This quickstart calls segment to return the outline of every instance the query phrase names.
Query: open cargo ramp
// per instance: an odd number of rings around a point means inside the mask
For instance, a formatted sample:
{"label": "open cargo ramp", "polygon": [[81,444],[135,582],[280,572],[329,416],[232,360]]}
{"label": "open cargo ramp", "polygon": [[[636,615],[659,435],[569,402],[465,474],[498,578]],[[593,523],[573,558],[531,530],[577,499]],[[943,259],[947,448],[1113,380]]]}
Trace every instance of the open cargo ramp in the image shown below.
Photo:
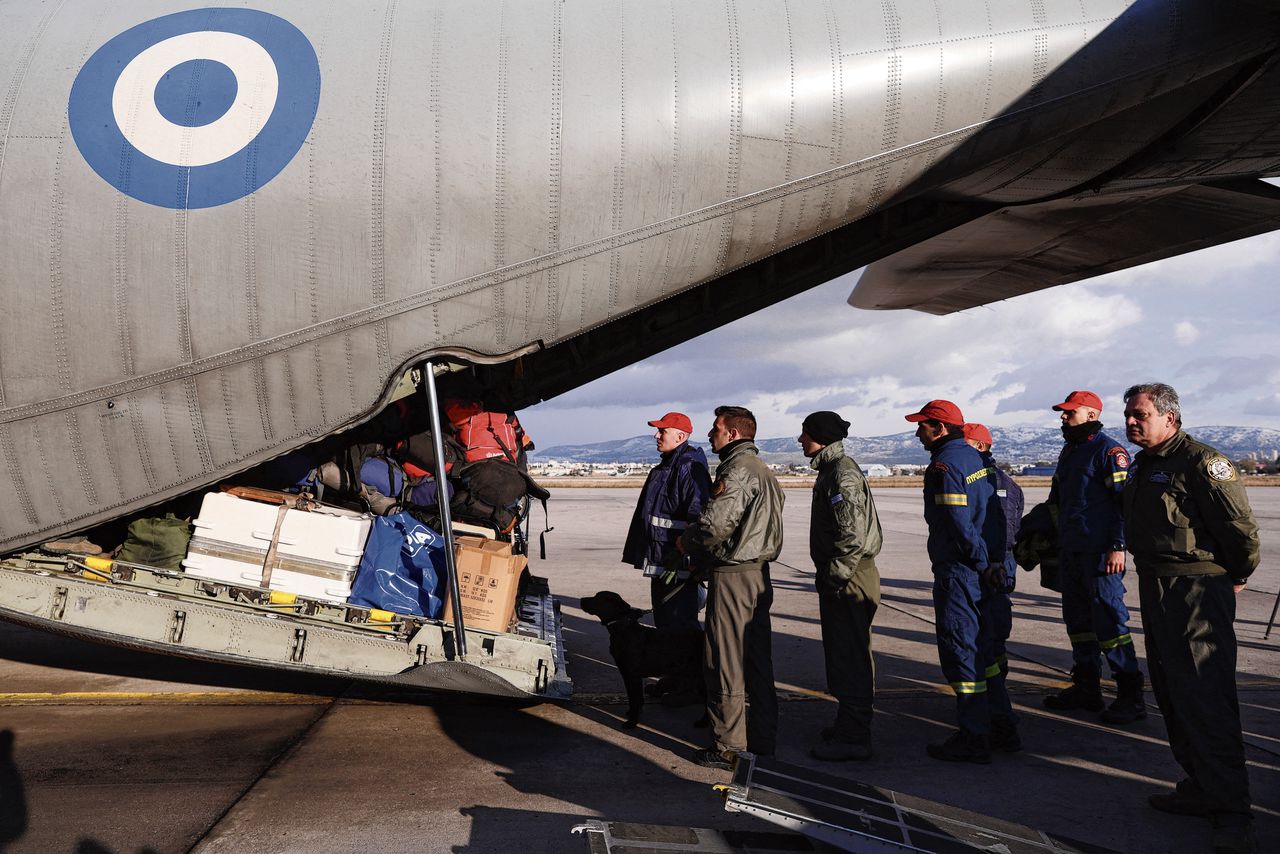
{"label": "open cargo ramp", "polygon": [[30,553],[0,560],[0,620],[99,643],[199,660],[424,690],[463,693],[533,701],[563,699],[571,695],[558,609],[543,578],[531,577],[517,602],[518,625],[511,634],[466,628],[468,655],[459,656],[454,626],[439,621],[396,615],[391,622],[377,622],[368,608],[295,597],[282,598],[265,589],[210,581],[183,573],[134,564]]}
{"label": "open cargo ramp", "polygon": [[1018,824],[855,781],[744,753],[740,755],[731,783],[714,786],[725,798],[727,811],[752,815],[793,833],[772,833],[752,840],[753,835],[713,830],[593,821],[573,829],[589,838],[592,854],[655,854],[659,852],[698,852],[702,854],[740,854],[782,851],[847,851],[865,854],[1118,854],[1112,850],[1052,835]]}

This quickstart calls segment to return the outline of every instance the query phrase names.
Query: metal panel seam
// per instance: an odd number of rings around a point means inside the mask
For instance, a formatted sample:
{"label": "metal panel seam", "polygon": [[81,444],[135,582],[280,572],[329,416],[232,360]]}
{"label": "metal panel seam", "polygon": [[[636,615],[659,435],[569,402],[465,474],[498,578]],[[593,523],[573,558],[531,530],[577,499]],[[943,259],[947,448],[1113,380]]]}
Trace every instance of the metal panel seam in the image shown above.
{"label": "metal panel seam", "polygon": [[[372,302],[376,305],[384,304],[387,298],[386,283],[386,211],[385,206],[386,148],[389,84],[394,21],[398,0],[390,0],[385,10],[380,41],[376,87],[375,91],[371,148],[371,272]],[[377,322],[374,330],[380,371],[385,375],[390,369],[389,359],[388,326],[385,318]]]}
{"label": "metal panel seam", "polygon": [[[508,7],[505,1],[500,4],[497,37],[497,71],[495,103],[494,175],[494,217],[493,250],[495,267],[503,267],[506,263],[506,213],[508,185],[508,175],[506,127],[509,93],[509,62]],[[497,349],[505,349],[506,339],[506,295],[504,283],[497,283],[493,291],[493,322],[495,333],[494,338]]]}
{"label": "metal panel seam", "polygon": [[[439,259],[442,247],[443,210],[442,188],[443,184],[442,145],[443,122],[441,92],[441,57],[443,46],[444,12],[438,7],[432,14],[432,33],[428,96],[431,119],[433,173],[432,227],[428,247],[429,287],[434,288],[440,286]],[[443,338],[439,305],[432,305],[432,316],[433,340],[438,341]]]}
{"label": "metal panel seam", "polygon": [[[619,71],[619,155],[617,163],[613,168],[610,209],[610,228],[613,233],[619,233],[623,227],[623,194],[625,179],[627,148],[625,100],[626,86],[626,3],[618,3],[618,32],[619,48],[617,52]],[[617,312],[620,299],[620,270],[621,259],[619,251],[615,248],[609,255],[609,287],[606,314],[611,317]]]}
{"label": "metal panel seam", "polygon": [[[550,127],[551,133],[548,156],[548,248],[551,253],[560,250],[561,226],[563,131],[563,3],[553,2],[553,23],[551,75]],[[548,270],[548,277],[544,324],[549,337],[553,339],[558,335],[560,321],[559,300],[560,268],[553,267]],[[533,289],[526,289],[531,300]],[[625,106],[625,85],[622,99]]]}
{"label": "metal panel seam", "polygon": [[[743,112],[742,60],[738,16],[735,0],[725,0],[725,6],[729,54],[729,114],[726,187],[725,199],[732,199],[738,195],[740,184]],[[723,274],[727,262],[736,216],[727,216],[722,221],[720,243],[717,253],[713,276],[717,277]]]}

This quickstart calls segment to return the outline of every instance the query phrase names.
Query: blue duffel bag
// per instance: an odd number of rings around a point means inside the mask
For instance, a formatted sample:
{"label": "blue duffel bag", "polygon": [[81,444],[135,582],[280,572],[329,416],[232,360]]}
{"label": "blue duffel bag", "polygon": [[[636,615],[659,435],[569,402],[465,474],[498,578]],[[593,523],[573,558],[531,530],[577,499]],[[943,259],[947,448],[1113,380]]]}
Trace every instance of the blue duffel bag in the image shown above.
{"label": "blue duffel bag", "polygon": [[439,594],[440,581],[447,572],[443,537],[409,514],[402,512],[390,515],[375,517],[348,601],[352,604],[409,615],[437,618],[442,614],[443,604]]}
{"label": "blue duffel bag", "polygon": [[[435,480],[429,477],[420,479],[416,484],[413,479],[406,480],[406,475],[401,466],[385,457],[371,457],[362,464],[360,471],[360,480],[366,486],[384,495],[402,502],[409,502],[420,507],[433,507],[437,505],[437,498]],[[453,496],[453,485],[446,481],[446,496],[451,500]],[[405,494],[406,481],[410,490]]]}

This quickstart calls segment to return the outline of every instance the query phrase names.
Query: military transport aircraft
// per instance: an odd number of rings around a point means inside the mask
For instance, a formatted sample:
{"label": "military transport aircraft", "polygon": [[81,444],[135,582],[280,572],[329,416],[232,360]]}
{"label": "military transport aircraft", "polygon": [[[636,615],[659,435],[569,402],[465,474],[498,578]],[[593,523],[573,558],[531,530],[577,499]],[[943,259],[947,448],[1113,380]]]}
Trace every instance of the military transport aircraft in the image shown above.
{"label": "military transport aircraft", "polygon": [[467,365],[517,407],[548,398],[867,263],[852,304],[945,313],[1270,230],[1280,225],[1280,193],[1259,178],[1280,174],[1280,5],[1272,0],[578,0],[436,3],[255,0],[234,9],[167,0],[0,0],[0,473],[0,552],[0,617],[91,638],[198,657],[525,696],[566,691],[549,595],[527,597],[520,632],[491,635],[426,620],[370,629],[361,610],[311,604],[282,611],[263,589],[202,585],[178,574],[41,556],[22,550],[211,484],[372,416],[411,367],[424,364],[428,396],[436,373]]}

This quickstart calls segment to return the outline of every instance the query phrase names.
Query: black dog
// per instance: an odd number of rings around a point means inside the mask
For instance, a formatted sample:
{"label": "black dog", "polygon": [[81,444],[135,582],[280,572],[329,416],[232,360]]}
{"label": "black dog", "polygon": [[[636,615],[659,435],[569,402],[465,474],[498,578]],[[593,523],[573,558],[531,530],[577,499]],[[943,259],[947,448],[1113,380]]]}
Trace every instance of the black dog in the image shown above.
{"label": "black dog", "polygon": [[[610,652],[622,676],[628,697],[628,712],[623,727],[630,728],[637,725],[644,700],[643,681],[645,677],[659,677],[669,684],[692,686],[705,707],[705,685],[701,671],[704,637],[703,630],[661,630],[641,624],[638,619],[645,613],[632,607],[615,592],[603,591],[581,600],[582,609],[600,619],[610,634]],[[705,726],[705,717],[695,725]]]}

